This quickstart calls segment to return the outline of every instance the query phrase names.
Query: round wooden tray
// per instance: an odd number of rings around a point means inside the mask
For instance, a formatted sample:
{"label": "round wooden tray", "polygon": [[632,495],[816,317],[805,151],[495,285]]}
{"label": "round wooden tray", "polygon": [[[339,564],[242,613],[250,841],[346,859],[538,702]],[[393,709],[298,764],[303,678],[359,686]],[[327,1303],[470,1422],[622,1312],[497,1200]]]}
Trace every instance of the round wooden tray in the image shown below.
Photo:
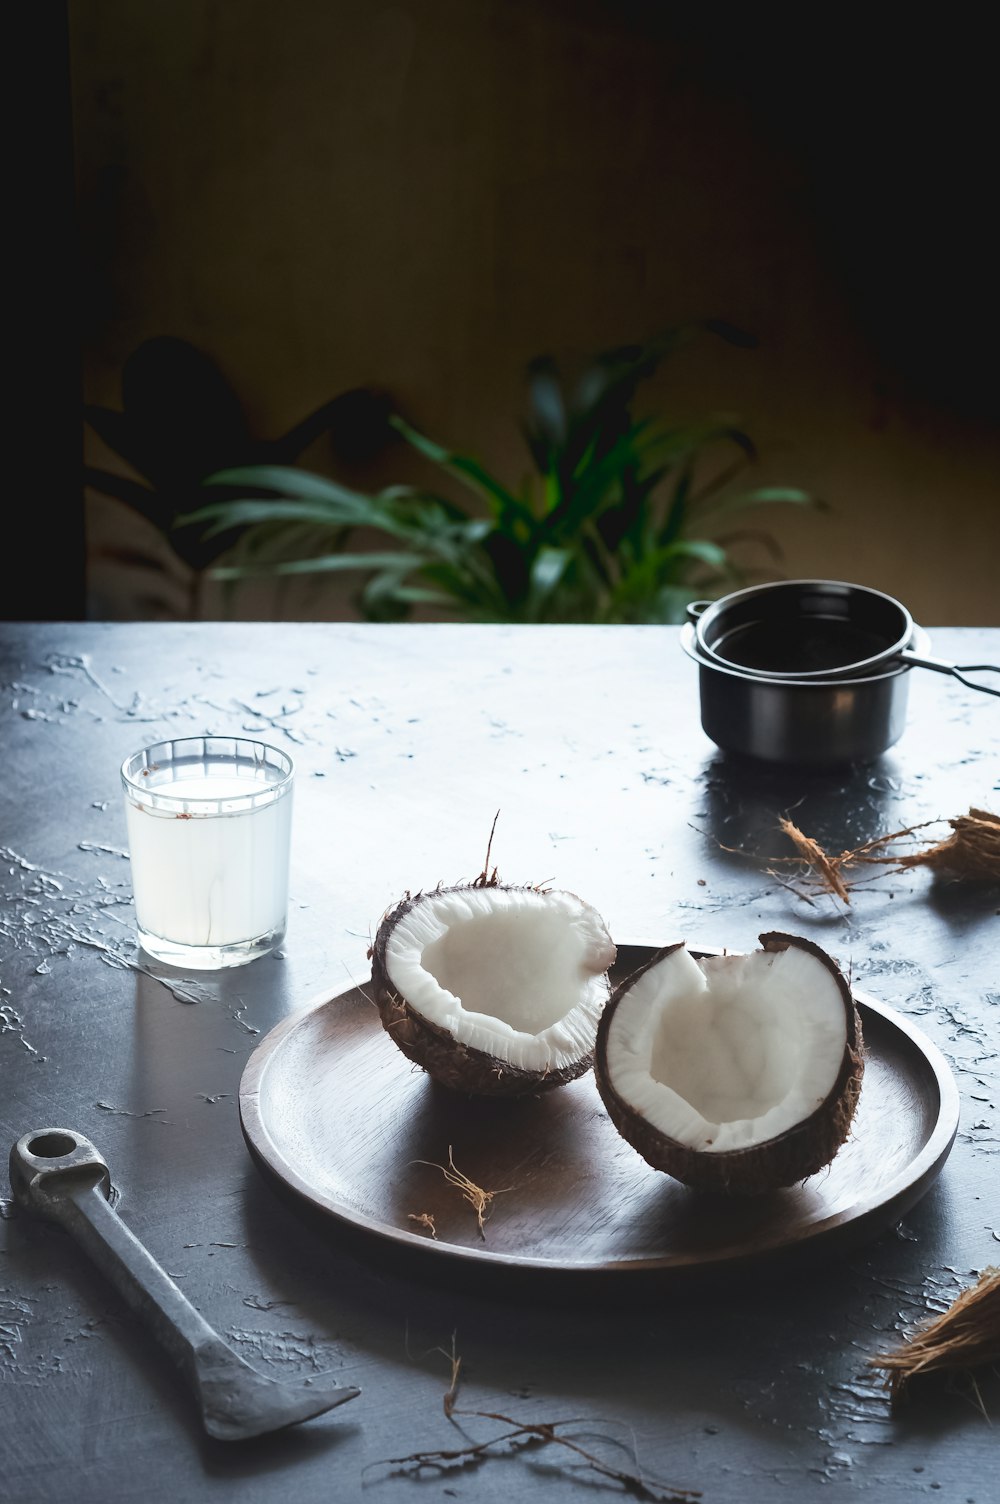
{"label": "round wooden tray", "polygon": [[[427,1259],[446,1273],[471,1264],[481,1275],[493,1270],[609,1277],[654,1271],[659,1279],[696,1271],[727,1271],[842,1251],[893,1226],[929,1188],[950,1153],[958,1125],[958,1092],[944,1056],[911,1022],[857,990],[866,1048],[866,1076],[851,1136],[828,1167],[795,1187],[754,1198],[729,1198],[696,1192],[650,1167],[613,1129],[591,1074],[539,1096],[498,1102],[464,1097],[436,1084],[392,1044],[363,985],[330,998],[321,998],[285,1019],[260,1042],[244,1068],[240,1091],[240,1125],[256,1165],[320,1214],[417,1264]],[[475,1207],[444,1174],[450,1164],[477,1187],[492,1193],[479,1228]],[[649,959],[655,946],[619,945],[613,982]],[[694,956],[721,954],[701,947]]]}

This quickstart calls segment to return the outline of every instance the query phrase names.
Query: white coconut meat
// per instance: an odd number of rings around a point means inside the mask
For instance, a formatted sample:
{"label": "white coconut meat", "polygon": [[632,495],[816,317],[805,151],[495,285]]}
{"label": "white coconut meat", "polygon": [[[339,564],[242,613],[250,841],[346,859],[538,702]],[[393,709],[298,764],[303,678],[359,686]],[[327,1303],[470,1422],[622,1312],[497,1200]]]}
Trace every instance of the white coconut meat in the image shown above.
{"label": "white coconut meat", "polygon": [[845,1054],[847,1027],[843,995],[828,966],[804,949],[790,947],[784,950],[695,959],[684,947],[672,950],[638,977],[618,1003],[607,1037],[606,1071],[616,1093],[629,1108],[662,1135],[697,1153],[723,1154],[773,1140],[806,1119],[826,1101],[837,1080]]}
{"label": "white coconut meat", "polygon": [[617,951],[598,912],[571,893],[495,886],[468,887],[421,895],[395,922],[385,944],[384,965],[392,987],[416,1014],[460,1043],[519,1071],[544,1076],[592,1052],[597,1024],[609,994],[607,971]]}

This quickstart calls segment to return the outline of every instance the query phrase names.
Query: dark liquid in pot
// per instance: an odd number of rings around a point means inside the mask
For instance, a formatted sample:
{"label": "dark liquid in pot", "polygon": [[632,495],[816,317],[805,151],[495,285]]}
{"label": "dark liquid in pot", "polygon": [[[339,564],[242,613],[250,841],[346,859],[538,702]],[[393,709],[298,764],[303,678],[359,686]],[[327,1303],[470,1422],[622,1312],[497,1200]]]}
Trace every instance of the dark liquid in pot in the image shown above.
{"label": "dark liquid in pot", "polygon": [[765,672],[784,673],[818,672],[840,669],[876,656],[890,646],[883,637],[843,619],[812,617],[790,621],[761,621],[746,623],[721,636],[711,647],[717,656],[735,665]]}

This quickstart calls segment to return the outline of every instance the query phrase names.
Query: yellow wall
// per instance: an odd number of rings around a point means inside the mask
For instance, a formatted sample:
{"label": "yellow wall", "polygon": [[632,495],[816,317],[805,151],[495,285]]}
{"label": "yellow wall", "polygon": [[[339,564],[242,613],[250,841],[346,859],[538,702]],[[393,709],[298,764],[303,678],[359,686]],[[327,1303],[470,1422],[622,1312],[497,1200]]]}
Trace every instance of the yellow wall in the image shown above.
{"label": "yellow wall", "polygon": [[[70,6],[76,161],[84,261],[86,399],[118,406],[121,363],[146,336],[181,334],[213,355],[240,391],[257,433],[274,436],[324,399],[363,383],[386,388],[424,429],[517,477],[526,468],[518,430],[523,363],[541,350],[570,356],[642,337],[686,317],[725,316],[760,338],[752,352],[705,339],[677,358],[649,390],[650,402],[681,418],[723,409],[738,415],[761,449],[760,479],[806,487],[828,500],[829,514],[761,517],[785,542],[784,574],[852,579],[897,594],[922,624],[1000,624],[997,566],[1000,427],[987,416],[959,412],[919,392],[872,337],[855,292],[825,237],[792,120],[783,139],[713,62],[710,39],[670,36],[648,7],[513,0],[171,0],[171,4],[84,0]],[[90,500],[91,554],[118,525],[112,508]],[[107,585],[105,614],[130,613]]]}

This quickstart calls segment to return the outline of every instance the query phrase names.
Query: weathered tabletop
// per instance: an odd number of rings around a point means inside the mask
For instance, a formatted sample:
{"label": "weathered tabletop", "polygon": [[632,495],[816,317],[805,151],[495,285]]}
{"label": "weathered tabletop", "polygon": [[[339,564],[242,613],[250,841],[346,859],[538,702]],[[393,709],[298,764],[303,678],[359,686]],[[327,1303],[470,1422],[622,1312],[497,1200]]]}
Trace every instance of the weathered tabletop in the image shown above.
{"label": "weathered tabletop", "polygon": [[[505,1423],[444,1412],[454,1356],[462,1360],[456,1409],[503,1413],[520,1426],[576,1419],[564,1433],[607,1466],[732,1504],[785,1497],[995,1500],[1000,1383],[983,1375],[978,1398],[966,1387],[920,1390],[894,1411],[879,1373],[866,1363],[1000,1260],[1000,892],[915,871],[858,888],[849,907],[821,895],[812,905],[765,871],[767,856],[789,852],[775,826],[784,813],[830,850],[842,851],[885,832],[995,804],[1000,758],[1000,702],[941,675],[913,669],[906,733],[877,765],[824,776],[750,768],[719,753],[699,727],[697,675],[672,628],[499,628],[326,625],[8,624],[0,628],[3,904],[0,928],[0,1120],[7,1144],[38,1127],[74,1127],[97,1143],[112,1168],[121,1215],[224,1338],[265,1373],[303,1376],[329,1370],[363,1392],[346,1406],[268,1439],[226,1444],[203,1436],[189,1392],[108,1283],[61,1231],[21,1212],[0,1175],[0,1498],[15,1500],[335,1500],[393,1498],[613,1497],[622,1486],[558,1443],[486,1451],[440,1472],[388,1461],[494,1439]],[[553,1284],[441,1279],[311,1214],[262,1175],[242,1138],[237,1095],[245,1065],[265,1035],[297,1010],[367,979],[369,941],[382,912],[406,891],[476,876],[498,811],[492,855],[503,879],[572,888],[601,910],[615,940],[752,950],[765,929],[808,935],[850,967],[855,984],[919,1025],[947,1058],[962,1094],[958,1139],[938,1179],[898,1224],[810,1269],[627,1294],[597,1287],[565,1300]],[[259,734],[292,751],[297,767],[289,933],[280,954],[225,973],[186,978],[150,964],[135,950],[119,763],[146,741],[207,732]],[[999,661],[1000,629],[929,629],[934,653],[954,661]]]}

